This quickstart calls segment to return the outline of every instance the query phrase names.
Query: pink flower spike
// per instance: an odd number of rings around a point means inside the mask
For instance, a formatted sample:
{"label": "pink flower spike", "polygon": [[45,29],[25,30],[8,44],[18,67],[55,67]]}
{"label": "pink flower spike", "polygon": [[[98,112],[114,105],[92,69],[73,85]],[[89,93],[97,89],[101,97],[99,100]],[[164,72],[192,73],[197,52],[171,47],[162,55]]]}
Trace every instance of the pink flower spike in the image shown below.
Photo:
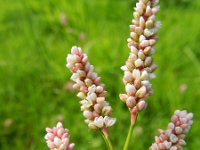
{"label": "pink flower spike", "polygon": [[[130,54],[124,66],[120,67],[124,72],[123,82],[125,85],[125,89],[126,93],[120,94],[120,98],[127,106],[131,113],[132,109],[137,109],[138,112],[146,109],[147,105],[147,99],[153,92],[153,90],[150,83],[150,79],[155,78],[153,71],[157,68],[153,61],[152,55],[155,50],[154,46],[156,42],[157,38],[157,34],[159,26],[160,26],[158,21],[156,21],[156,13],[158,12],[159,8],[158,4],[158,0],[138,0],[138,1],[134,10],[132,23],[130,26],[130,36],[127,41],[128,41],[128,46],[130,50]],[[128,97],[132,97],[136,100],[133,104]],[[127,95],[126,97],[123,95]]]}
{"label": "pink flower spike", "polygon": [[[192,124],[193,114],[191,113],[187,113],[187,111],[183,110],[184,111],[176,110],[171,118],[171,122],[168,125],[167,130],[163,131],[164,130],[158,130],[160,131],[160,135],[155,137],[155,143],[152,144],[150,148],[150,150],[159,150],[163,149],[178,150],[182,149],[183,146],[187,144],[186,143],[184,139],[187,132],[189,132],[190,129]],[[183,122],[180,121],[182,120]]]}
{"label": "pink flower spike", "polygon": [[80,47],[74,46],[73,46],[71,50],[71,54],[68,54],[66,59],[67,61],[67,65],[66,65],[70,70],[72,72],[71,81],[72,79],[75,83],[73,87],[79,90],[79,92],[77,95],[81,100],[80,102],[81,106],[81,110],[83,113],[84,118],[85,116],[85,121],[88,125],[89,128],[94,129],[100,129],[102,130],[111,126],[116,122],[116,118],[112,118],[112,109],[108,102],[105,99],[106,92],[104,88],[105,86],[100,81],[100,77],[98,77],[97,73],[94,72],[94,66],[89,63],[88,59],[87,54],[83,53]]}
{"label": "pink flower spike", "polygon": [[74,144],[75,143],[69,143],[69,137],[68,130],[63,128],[63,126],[61,122],[58,122],[56,126],[57,127],[50,128],[46,128],[47,133],[46,133],[45,137],[47,145],[48,146],[50,150],[73,150]]}

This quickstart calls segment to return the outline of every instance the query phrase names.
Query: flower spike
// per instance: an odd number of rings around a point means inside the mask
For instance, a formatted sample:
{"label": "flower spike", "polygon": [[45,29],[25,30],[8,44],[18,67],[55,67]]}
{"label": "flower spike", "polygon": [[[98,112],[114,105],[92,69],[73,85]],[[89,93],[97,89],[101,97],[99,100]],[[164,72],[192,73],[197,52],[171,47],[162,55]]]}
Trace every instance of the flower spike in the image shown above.
{"label": "flower spike", "polygon": [[167,130],[159,130],[160,134],[160,135],[155,137],[155,141],[150,148],[150,150],[182,150],[182,147],[187,144],[186,143],[184,139],[186,134],[188,133],[193,123],[193,114],[191,113],[187,113],[187,111],[183,110],[184,111],[176,110],[171,118],[171,122],[168,125]]}
{"label": "flower spike", "polygon": [[85,121],[91,129],[102,129],[103,131],[107,131],[106,129],[111,126],[116,122],[116,119],[111,117],[112,115],[112,109],[108,102],[105,101],[105,96],[106,92],[104,89],[104,84],[100,83],[100,77],[93,71],[94,67],[88,62],[88,58],[86,54],[82,53],[82,51],[80,47],[73,46],[71,50],[71,54],[68,54],[67,59],[67,66],[73,74],[72,74],[71,78],[75,83],[73,86],[74,88],[79,90],[80,92],[76,95],[82,99],[80,102],[81,106],[81,111],[83,111],[83,114],[85,118]]}
{"label": "flower spike", "polygon": [[126,94],[120,94],[120,99],[125,102],[127,106],[131,112],[136,112],[144,110],[147,106],[146,98],[153,93],[152,87],[149,79],[155,78],[153,71],[157,68],[153,61],[152,55],[155,50],[154,45],[156,43],[158,27],[159,28],[161,23],[156,21],[156,14],[159,10],[159,6],[157,6],[158,0],[138,0],[140,1],[136,4],[135,11],[133,14],[134,18],[130,27],[130,38],[128,38],[128,46],[130,49],[130,54],[128,59],[125,65],[120,68],[124,71],[123,83],[125,84],[125,88]]}

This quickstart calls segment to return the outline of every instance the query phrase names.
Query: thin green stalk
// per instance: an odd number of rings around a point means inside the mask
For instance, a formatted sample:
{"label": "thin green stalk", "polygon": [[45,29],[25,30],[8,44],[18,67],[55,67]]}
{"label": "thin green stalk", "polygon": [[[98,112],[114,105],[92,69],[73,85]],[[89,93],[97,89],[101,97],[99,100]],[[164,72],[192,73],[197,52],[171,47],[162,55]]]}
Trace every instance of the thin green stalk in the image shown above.
{"label": "thin green stalk", "polygon": [[109,138],[107,138],[108,143],[109,147],[110,150],[113,150],[113,147]]}
{"label": "thin green stalk", "polygon": [[134,124],[131,123],[129,129],[129,130],[125,143],[123,150],[128,150],[129,145],[133,132]]}
{"label": "thin green stalk", "polygon": [[113,147],[108,137],[106,139],[106,137],[103,133],[102,135],[104,140],[106,144],[108,150],[113,150]]}

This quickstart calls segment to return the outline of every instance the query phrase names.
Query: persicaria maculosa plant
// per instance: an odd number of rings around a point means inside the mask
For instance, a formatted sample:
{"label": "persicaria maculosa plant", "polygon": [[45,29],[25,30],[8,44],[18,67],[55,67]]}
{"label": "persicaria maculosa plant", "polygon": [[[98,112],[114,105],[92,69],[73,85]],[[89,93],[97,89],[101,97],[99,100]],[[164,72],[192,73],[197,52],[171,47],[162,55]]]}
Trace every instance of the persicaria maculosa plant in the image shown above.
{"label": "persicaria maculosa plant", "polygon": [[[130,126],[123,150],[128,150],[135,122],[137,121],[137,117],[140,112],[146,109],[147,105],[147,99],[153,92],[152,85],[151,87],[150,79],[155,78],[154,71],[157,67],[153,61],[152,55],[155,51],[155,45],[157,38],[157,33],[160,26],[160,22],[156,20],[156,15],[160,8],[158,5],[159,0],[140,0],[136,4],[135,11],[133,14],[134,17],[130,26],[130,38],[128,38],[128,47],[130,50],[130,54],[124,66],[120,67],[124,72],[123,81],[125,88],[125,93],[119,95],[120,99],[125,103],[130,113]],[[71,50],[71,54],[67,54],[67,67],[72,73],[71,79],[74,83],[73,88],[79,91],[77,95],[80,99],[81,110],[85,118],[85,122],[89,128],[101,132],[102,134],[108,149],[113,150],[113,146],[109,138],[110,134],[108,129],[115,124],[116,120],[112,115],[112,108],[106,100],[105,97],[106,93],[104,84],[100,82],[100,77],[94,71],[94,66],[89,63],[87,54],[83,53],[81,47],[73,46]],[[166,130],[159,129],[160,135],[155,137],[155,142],[150,146],[149,150],[181,150],[186,143],[184,139],[192,124],[193,114],[186,111],[176,110]],[[52,150],[71,150],[74,148],[74,144],[70,143],[68,130],[63,128],[63,126],[60,122],[53,129],[49,128],[46,129],[47,133],[45,137],[48,147]]]}

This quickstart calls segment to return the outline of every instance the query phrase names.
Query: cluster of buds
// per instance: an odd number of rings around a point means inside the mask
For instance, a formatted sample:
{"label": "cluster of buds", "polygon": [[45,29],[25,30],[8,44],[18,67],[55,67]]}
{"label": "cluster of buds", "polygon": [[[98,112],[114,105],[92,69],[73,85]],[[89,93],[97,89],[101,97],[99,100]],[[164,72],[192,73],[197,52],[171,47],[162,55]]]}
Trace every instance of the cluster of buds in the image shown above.
{"label": "cluster of buds", "polygon": [[193,122],[193,114],[191,113],[187,113],[187,111],[183,110],[185,111],[176,110],[171,119],[171,121],[168,125],[168,129],[164,131],[159,129],[160,135],[155,137],[155,141],[150,148],[150,150],[181,150],[184,145],[186,145],[186,143],[184,139],[186,134],[190,129]]}
{"label": "cluster of buds", "polygon": [[62,123],[58,122],[56,126],[57,127],[51,128],[53,129],[49,128],[46,128],[47,135],[46,133],[45,137],[47,145],[48,146],[50,150],[73,150],[74,146],[74,145],[72,142],[70,145],[69,140],[69,134],[67,129],[64,129]]}
{"label": "cluster of buds", "polygon": [[85,121],[91,129],[106,129],[111,126],[115,123],[116,119],[111,117],[112,113],[112,109],[108,102],[105,101],[105,96],[106,92],[104,89],[104,84],[100,83],[100,77],[98,77],[97,73],[93,72],[94,68],[88,61],[88,58],[86,54],[82,53],[82,51],[80,47],[73,46],[71,50],[71,54],[68,54],[67,59],[67,66],[73,74],[71,78],[75,83],[72,87],[79,90],[79,93],[76,95],[82,99],[80,102],[81,106],[81,111],[83,111],[83,114],[86,119],[85,120]]}
{"label": "cluster of buds", "polygon": [[157,36],[156,34],[160,26],[160,22],[156,22],[156,14],[159,10],[159,6],[157,6],[158,0],[138,0],[140,1],[136,4],[135,11],[133,14],[134,18],[132,21],[132,25],[130,25],[130,38],[128,38],[128,46],[131,51],[128,59],[125,65],[121,67],[124,72],[123,82],[125,85],[126,94],[120,94],[120,99],[126,103],[127,107],[131,110],[135,110],[140,111],[144,110],[147,107],[146,98],[153,93],[152,87],[149,80],[155,77],[153,71],[158,67],[153,63],[153,59],[151,56],[155,50],[154,45],[156,42]]}

